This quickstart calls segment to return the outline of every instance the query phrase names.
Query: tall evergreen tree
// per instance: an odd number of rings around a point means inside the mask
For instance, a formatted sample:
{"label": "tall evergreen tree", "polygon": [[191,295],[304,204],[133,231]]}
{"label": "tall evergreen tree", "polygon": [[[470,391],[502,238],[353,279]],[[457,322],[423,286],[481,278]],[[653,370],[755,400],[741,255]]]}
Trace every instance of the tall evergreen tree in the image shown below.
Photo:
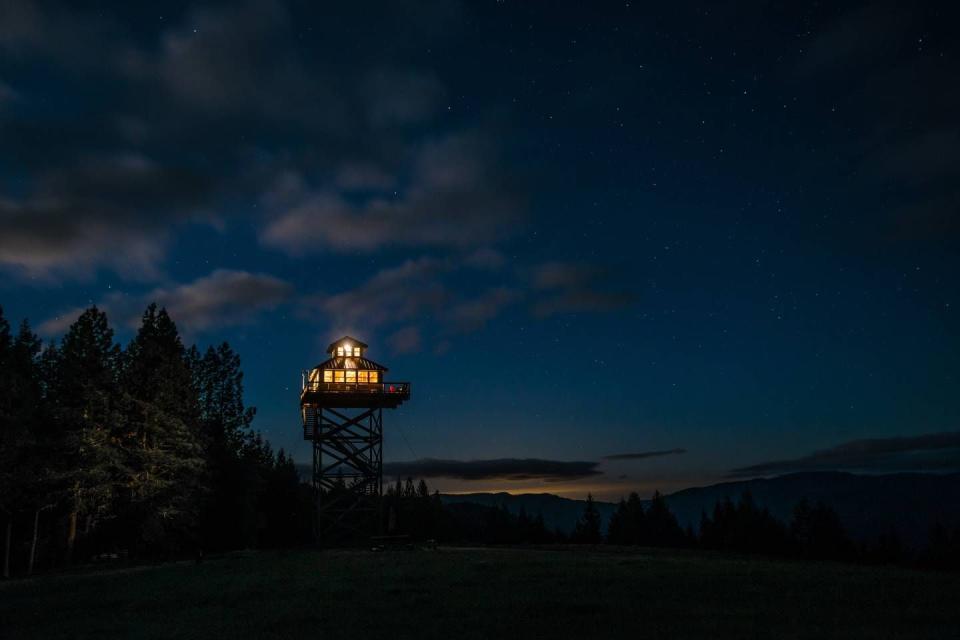
{"label": "tall evergreen tree", "polygon": [[685,539],[684,533],[675,516],[670,510],[664,497],[656,490],[645,514],[645,526],[642,544],[667,547],[682,546]]}
{"label": "tall evergreen tree", "polygon": [[209,347],[201,358],[196,348],[187,352],[187,361],[192,374],[193,386],[199,401],[199,421],[207,465],[207,476],[211,489],[204,502],[203,523],[203,538],[205,548],[220,549],[254,546],[259,528],[257,505],[263,489],[263,474],[254,467],[261,458],[250,426],[255,414],[255,408],[245,406],[243,398],[243,377],[240,358],[226,342],[216,347]]}
{"label": "tall evergreen tree", "polygon": [[13,358],[13,345],[9,323],[4,316],[0,306],[0,516],[4,523],[3,578],[10,577],[10,559],[14,513],[21,483],[18,471],[19,461],[24,447],[22,433],[14,415],[15,385],[10,369]]}
{"label": "tall evergreen tree", "polygon": [[600,542],[602,538],[601,533],[602,519],[593,501],[592,494],[588,493],[583,513],[576,525],[574,533],[574,541],[587,544],[596,544]]}
{"label": "tall evergreen tree", "polygon": [[47,401],[51,408],[50,459],[51,471],[67,509],[66,559],[71,562],[79,536],[91,533],[99,522],[110,517],[112,504],[126,476],[121,444],[125,429],[119,407],[120,392],[118,379],[120,350],[113,340],[113,332],[104,313],[93,306],[82,313],[74,324],[70,326],[59,348],[51,347],[43,357]]}
{"label": "tall evergreen tree", "polygon": [[621,498],[616,510],[611,516],[608,524],[607,543],[618,545],[625,545],[630,543],[626,534],[627,524],[627,509],[626,500]]}
{"label": "tall evergreen tree", "polygon": [[809,558],[841,560],[852,556],[853,546],[845,531],[837,513],[825,503],[819,501],[813,506],[805,498],[795,506],[790,526],[790,530],[799,547],[801,554]]}
{"label": "tall evergreen tree", "polygon": [[185,350],[176,327],[165,310],[150,305],[143,315],[141,327],[124,354],[122,378],[126,415],[128,464],[131,470],[129,498],[138,538],[153,551],[174,551],[194,541],[199,513],[199,502],[204,462],[199,430],[199,408]]}

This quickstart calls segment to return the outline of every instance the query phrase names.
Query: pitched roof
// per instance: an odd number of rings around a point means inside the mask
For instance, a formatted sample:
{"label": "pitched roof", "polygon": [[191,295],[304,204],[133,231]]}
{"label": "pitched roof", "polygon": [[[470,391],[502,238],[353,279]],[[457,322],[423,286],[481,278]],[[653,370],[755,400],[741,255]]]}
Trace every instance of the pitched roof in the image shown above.
{"label": "pitched roof", "polygon": [[317,365],[314,369],[348,369],[377,370],[383,372],[388,371],[388,368],[380,364],[366,358],[360,357],[341,357],[331,358]]}
{"label": "pitched roof", "polygon": [[365,350],[368,346],[368,345],[359,340],[348,335],[346,335],[331,343],[330,344],[327,349],[327,353],[333,353],[337,346],[345,342],[350,342],[354,346],[358,346]]}

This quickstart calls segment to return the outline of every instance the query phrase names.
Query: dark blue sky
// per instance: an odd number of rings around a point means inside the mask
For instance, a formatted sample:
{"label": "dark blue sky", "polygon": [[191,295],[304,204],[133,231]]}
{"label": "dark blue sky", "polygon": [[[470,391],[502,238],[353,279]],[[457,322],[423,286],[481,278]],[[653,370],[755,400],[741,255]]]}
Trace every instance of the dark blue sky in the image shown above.
{"label": "dark blue sky", "polygon": [[960,264],[960,69],[951,3],[671,3],[424,2],[410,3],[167,3],[161,8],[133,3],[0,1],[0,300],[9,318],[29,317],[47,339],[55,339],[87,304],[105,307],[125,344],[149,300],[165,304],[189,340],[204,345],[228,339],[243,356],[249,401],[258,407],[257,429],[305,462],[297,405],[300,370],[323,360],[323,346],[345,332],[363,338],[394,378],[413,381],[413,400],[388,418],[385,456],[448,490],[505,489],[616,496],[629,488],[669,490],[735,476],[819,467],[874,471],[960,468],[957,305]]}

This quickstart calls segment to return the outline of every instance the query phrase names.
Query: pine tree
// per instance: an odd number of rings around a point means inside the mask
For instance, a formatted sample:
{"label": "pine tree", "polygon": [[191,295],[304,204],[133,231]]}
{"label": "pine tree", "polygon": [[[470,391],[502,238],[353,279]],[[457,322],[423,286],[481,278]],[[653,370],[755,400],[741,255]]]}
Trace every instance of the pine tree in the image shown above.
{"label": "pine tree", "polygon": [[602,519],[593,501],[592,494],[588,493],[587,499],[585,504],[584,511],[576,525],[573,539],[577,542],[587,544],[597,544],[601,542],[601,531]]}
{"label": "pine tree", "polygon": [[423,478],[421,478],[418,483],[417,486],[416,494],[418,498],[425,499],[430,497],[429,489],[427,484]]}
{"label": "pine tree", "polygon": [[14,415],[15,383],[10,371],[13,358],[13,346],[9,323],[4,316],[0,306],[0,515],[4,520],[4,541],[3,578],[10,577],[10,562],[11,544],[14,514],[21,487],[21,478],[18,472],[19,462],[24,448],[21,431]]}
{"label": "pine tree", "polygon": [[626,516],[625,521],[626,525],[624,533],[625,540],[625,544],[634,545],[643,544],[646,528],[646,513],[642,502],[639,496],[636,492],[631,492],[626,502]]}
{"label": "pine tree", "polygon": [[845,531],[836,512],[827,505],[819,501],[813,507],[805,498],[795,506],[790,528],[791,534],[796,541],[802,554],[810,558],[839,560],[850,557],[853,551],[852,544]]}
{"label": "pine tree", "polygon": [[260,473],[252,471],[249,465],[258,457],[245,450],[254,437],[250,427],[255,414],[255,408],[245,406],[243,399],[243,375],[239,357],[226,342],[215,348],[210,346],[200,358],[198,349],[193,348],[187,352],[186,361],[192,377],[192,386],[198,399],[199,426],[207,464],[206,482],[211,487],[204,502],[202,521],[203,544],[206,548],[227,549],[253,545],[258,525],[254,506],[262,489]]}
{"label": "pine tree", "polygon": [[16,441],[10,453],[14,454],[11,466],[2,465],[16,477],[14,496],[19,500],[19,510],[26,511],[27,521],[32,525],[30,553],[28,557],[27,572],[32,573],[37,540],[40,513],[55,506],[46,496],[50,488],[50,478],[47,472],[43,448],[46,443],[41,438],[40,426],[44,421],[39,359],[41,341],[32,331],[28,322],[24,319],[12,347],[12,356],[9,363],[4,366],[12,378],[14,395],[11,414],[15,422]]}
{"label": "pine tree", "polygon": [[630,544],[626,534],[628,525],[627,504],[625,500],[621,498],[616,511],[612,514],[608,525],[607,542],[611,544],[620,545]]}
{"label": "pine tree", "polygon": [[176,551],[195,539],[204,464],[199,429],[199,409],[187,356],[177,329],[165,310],[150,305],[143,315],[141,327],[125,352],[122,378],[128,429],[126,442],[131,476],[129,499],[136,513],[138,536],[149,548],[159,551]]}
{"label": "pine tree", "polygon": [[74,324],[70,326],[59,348],[51,346],[42,358],[48,403],[51,407],[50,460],[52,474],[60,495],[67,506],[66,558],[69,563],[72,559],[79,536],[90,534],[101,520],[109,518],[118,488],[127,476],[120,441],[125,429],[119,406],[120,393],[118,381],[120,349],[113,341],[113,332],[104,313],[94,306],[82,313]]}
{"label": "pine tree", "polygon": [[284,450],[280,449],[270,472],[263,495],[261,510],[265,517],[265,527],[261,544],[268,547],[288,547],[307,542],[310,530],[310,506],[308,502],[306,511],[301,498],[300,481],[292,458],[287,456]]}
{"label": "pine tree", "polygon": [[661,494],[656,490],[646,512],[645,522],[646,526],[644,544],[664,547],[683,546],[683,531],[679,525],[676,518],[669,508]]}

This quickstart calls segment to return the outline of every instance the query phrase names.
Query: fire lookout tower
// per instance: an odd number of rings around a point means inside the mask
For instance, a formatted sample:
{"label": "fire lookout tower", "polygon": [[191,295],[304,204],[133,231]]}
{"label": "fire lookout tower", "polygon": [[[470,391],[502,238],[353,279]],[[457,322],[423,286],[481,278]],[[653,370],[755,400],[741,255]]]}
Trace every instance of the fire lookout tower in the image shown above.
{"label": "fire lookout tower", "polygon": [[410,384],[406,382],[385,382],[384,378],[387,368],[367,358],[367,344],[345,335],[328,346],[329,359],[303,374],[300,402],[305,440],[313,442],[313,485],[317,506],[316,533],[321,544],[335,544],[376,534],[380,527],[379,500],[382,494],[382,410],[396,408],[410,397]]}

